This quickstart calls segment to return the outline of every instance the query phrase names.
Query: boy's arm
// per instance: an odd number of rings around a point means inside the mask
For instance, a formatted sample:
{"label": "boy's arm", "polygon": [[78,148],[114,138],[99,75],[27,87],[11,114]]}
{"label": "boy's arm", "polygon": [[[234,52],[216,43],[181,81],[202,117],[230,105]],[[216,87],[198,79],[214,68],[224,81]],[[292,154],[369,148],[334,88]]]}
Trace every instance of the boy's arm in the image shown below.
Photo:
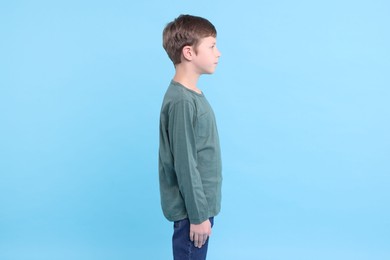
{"label": "boy's arm", "polygon": [[203,186],[199,171],[198,172],[197,152],[195,140],[195,131],[194,127],[195,115],[195,107],[190,101],[182,100],[173,105],[170,112],[169,125],[169,134],[171,149],[174,159],[174,165],[181,194],[184,200],[189,220],[191,224],[200,224],[208,220],[208,204],[204,193]]}

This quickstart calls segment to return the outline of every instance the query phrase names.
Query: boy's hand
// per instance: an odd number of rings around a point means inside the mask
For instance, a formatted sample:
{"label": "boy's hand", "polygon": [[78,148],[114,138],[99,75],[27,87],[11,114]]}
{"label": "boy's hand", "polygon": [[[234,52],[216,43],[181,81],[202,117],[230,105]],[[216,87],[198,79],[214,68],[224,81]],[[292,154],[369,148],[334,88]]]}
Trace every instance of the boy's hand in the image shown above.
{"label": "boy's hand", "polygon": [[194,246],[200,248],[205,244],[208,238],[211,234],[211,224],[209,220],[207,218],[207,220],[203,222],[200,224],[190,224],[190,239],[193,243],[194,241]]}

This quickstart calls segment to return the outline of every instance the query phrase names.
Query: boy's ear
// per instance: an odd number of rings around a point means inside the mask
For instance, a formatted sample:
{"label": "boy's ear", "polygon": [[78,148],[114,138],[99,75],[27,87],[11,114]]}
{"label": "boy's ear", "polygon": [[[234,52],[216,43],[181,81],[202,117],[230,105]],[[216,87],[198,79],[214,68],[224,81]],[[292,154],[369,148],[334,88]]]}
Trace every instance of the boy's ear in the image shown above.
{"label": "boy's ear", "polygon": [[182,52],[182,54],[184,58],[185,59],[189,61],[192,60],[194,55],[194,51],[192,46],[184,46]]}

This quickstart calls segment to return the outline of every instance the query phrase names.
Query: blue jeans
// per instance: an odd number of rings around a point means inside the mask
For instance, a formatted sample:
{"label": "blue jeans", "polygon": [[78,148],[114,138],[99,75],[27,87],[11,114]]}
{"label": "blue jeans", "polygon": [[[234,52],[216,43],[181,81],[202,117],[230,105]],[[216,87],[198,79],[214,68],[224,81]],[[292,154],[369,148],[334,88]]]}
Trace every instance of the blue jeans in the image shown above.
{"label": "blue jeans", "polygon": [[[206,258],[208,246],[209,239],[207,239],[206,243],[200,248],[195,247],[193,242],[189,238],[190,227],[190,223],[188,219],[184,219],[179,221],[174,222],[174,233],[172,239],[173,250],[174,260],[205,260]],[[214,223],[214,218],[212,217],[209,219],[212,227]]]}

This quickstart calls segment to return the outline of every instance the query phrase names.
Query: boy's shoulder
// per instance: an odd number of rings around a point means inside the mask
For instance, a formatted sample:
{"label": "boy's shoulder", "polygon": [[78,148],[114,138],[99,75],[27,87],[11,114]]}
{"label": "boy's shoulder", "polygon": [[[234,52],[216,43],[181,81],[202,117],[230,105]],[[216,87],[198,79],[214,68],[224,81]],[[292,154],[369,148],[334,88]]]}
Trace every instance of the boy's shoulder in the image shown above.
{"label": "boy's shoulder", "polygon": [[165,94],[164,98],[165,102],[167,102],[174,103],[183,101],[184,102],[188,101],[189,102],[195,102],[196,96],[193,92],[187,89],[179,83],[173,81],[172,80]]}

